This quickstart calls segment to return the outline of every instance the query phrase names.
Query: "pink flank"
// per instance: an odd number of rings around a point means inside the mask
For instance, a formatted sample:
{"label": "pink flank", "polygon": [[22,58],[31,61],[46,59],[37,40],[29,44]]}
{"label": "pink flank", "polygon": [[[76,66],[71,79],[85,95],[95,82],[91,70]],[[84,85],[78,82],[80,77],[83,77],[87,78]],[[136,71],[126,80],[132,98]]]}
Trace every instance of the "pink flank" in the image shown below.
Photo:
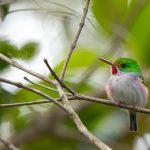
{"label": "pink flank", "polygon": [[[142,91],[144,98],[145,96],[145,100],[147,100],[148,94],[148,90],[141,81],[141,79],[140,78],[136,78],[136,83],[141,90],[141,93]],[[145,102],[146,104],[146,101]]]}

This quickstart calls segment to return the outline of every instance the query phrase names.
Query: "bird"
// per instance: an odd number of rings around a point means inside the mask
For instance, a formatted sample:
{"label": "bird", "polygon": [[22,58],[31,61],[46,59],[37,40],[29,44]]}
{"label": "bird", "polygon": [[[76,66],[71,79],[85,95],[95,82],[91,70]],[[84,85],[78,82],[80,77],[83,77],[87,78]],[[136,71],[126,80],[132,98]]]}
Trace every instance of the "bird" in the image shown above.
{"label": "bird", "polygon": [[[133,106],[133,108],[140,107],[144,108],[147,101],[148,94],[148,90],[144,83],[144,79],[139,65],[135,60],[130,58],[126,58],[122,57],[123,58],[117,58],[116,60],[112,61],[110,61],[100,57],[98,57],[98,59],[106,63],[110,66],[110,70],[111,74],[106,84],[105,88],[108,98],[119,104],[125,104]],[[138,129],[136,116],[136,112],[133,110],[129,110],[129,131],[132,132],[136,132]]]}

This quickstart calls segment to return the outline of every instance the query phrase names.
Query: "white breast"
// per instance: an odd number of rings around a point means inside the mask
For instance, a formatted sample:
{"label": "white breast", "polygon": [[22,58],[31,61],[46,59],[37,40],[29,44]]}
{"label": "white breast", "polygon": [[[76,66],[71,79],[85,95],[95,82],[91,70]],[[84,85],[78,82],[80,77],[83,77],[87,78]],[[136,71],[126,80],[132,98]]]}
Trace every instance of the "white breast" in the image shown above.
{"label": "white breast", "polygon": [[144,107],[145,104],[147,99],[147,89],[138,77],[134,75],[122,74],[124,75],[112,75],[108,81],[106,86],[106,90],[108,97],[115,101],[121,102],[127,104],[129,104],[135,106],[139,106]]}

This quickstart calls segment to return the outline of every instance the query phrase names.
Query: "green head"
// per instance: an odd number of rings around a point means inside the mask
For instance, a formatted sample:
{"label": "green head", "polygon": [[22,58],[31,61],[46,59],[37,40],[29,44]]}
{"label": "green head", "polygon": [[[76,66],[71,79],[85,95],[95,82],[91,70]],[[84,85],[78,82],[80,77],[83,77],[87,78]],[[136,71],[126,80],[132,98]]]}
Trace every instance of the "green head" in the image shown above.
{"label": "green head", "polygon": [[101,58],[99,58],[99,59],[108,64],[111,66],[111,73],[114,75],[120,73],[118,72],[125,73],[134,73],[138,75],[143,79],[143,77],[141,71],[141,70],[138,64],[135,60],[128,58],[119,58],[112,62],[109,61],[105,59]]}
{"label": "green head", "polygon": [[113,63],[121,72],[130,72],[137,73],[141,73],[141,70],[138,64],[135,60],[128,58],[120,58],[116,59]]}

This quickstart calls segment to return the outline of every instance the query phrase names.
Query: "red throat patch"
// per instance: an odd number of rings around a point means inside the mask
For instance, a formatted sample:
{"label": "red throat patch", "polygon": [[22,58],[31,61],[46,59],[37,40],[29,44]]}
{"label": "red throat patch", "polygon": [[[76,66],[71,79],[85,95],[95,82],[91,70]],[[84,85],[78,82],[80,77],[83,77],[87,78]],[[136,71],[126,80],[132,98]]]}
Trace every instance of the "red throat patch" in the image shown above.
{"label": "red throat patch", "polygon": [[111,71],[113,75],[118,73],[118,71],[116,67],[112,66],[111,69]]}

